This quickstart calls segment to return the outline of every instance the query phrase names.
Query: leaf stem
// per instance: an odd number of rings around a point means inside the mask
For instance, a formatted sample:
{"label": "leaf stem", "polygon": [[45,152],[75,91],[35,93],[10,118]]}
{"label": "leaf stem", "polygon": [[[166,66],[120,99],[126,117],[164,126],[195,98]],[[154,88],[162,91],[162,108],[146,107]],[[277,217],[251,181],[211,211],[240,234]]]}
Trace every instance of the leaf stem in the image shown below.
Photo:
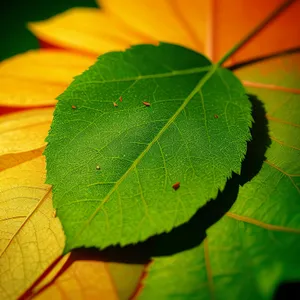
{"label": "leaf stem", "polygon": [[264,29],[267,24],[272,21],[280,14],[292,4],[295,0],[288,0],[286,1],[280,5],[273,11],[259,24],[232,48],[215,64],[218,66],[220,66],[225,62],[234,54],[241,48],[250,40],[257,34]]}

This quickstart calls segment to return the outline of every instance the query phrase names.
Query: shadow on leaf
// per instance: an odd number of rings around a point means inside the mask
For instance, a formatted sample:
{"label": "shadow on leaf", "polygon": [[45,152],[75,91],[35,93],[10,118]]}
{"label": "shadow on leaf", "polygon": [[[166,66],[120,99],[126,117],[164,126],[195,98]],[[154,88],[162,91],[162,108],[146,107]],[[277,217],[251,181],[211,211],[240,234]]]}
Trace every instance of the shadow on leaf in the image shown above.
{"label": "shadow on leaf", "polygon": [[205,206],[201,207],[191,219],[186,223],[174,229],[170,232],[159,235],[152,238],[155,246],[151,256],[161,256],[170,255],[199,246],[206,236],[206,230],[212,225],[222,218],[222,217],[231,207],[237,199],[239,187],[252,180],[259,172],[265,159],[265,153],[271,142],[268,132],[268,123],[265,110],[262,102],[253,95],[248,95],[252,105],[252,116],[254,121],[251,130],[252,140],[248,142],[246,154],[242,166],[240,175],[234,174],[227,182],[224,190],[220,192],[215,200],[210,200]]}
{"label": "shadow on leaf", "polygon": [[298,281],[286,281],[279,284],[279,285],[275,291],[273,298],[273,300],[287,300],[300,299],[300,282]]}
{"label": "shadow on leaf", "polygon": [[268,129],[268,121],[266,117],[266,112],[264,108],[263,103],[254,95],[248,95],[252,105],[252,115],[254,122],[251,129],[252,141],[248,142],[246,155],[242,164],[240,179],[240,185],[242,186],[246,183],[252,180],[259,172],[262,167],[264,159],[266,159],[265,154],[267,149],[271,144],[271,140],[269,136]]}

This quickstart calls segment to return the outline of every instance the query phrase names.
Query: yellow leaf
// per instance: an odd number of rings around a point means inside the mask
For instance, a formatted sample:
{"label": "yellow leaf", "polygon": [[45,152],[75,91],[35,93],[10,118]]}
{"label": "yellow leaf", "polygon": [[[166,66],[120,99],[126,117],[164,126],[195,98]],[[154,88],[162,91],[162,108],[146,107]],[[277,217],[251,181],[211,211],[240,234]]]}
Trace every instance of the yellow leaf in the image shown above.
{"label": "yellow leaf", "polygon": [[[153,40],[173,43],[189,47],[198,51],[203,51],[203,47],[206,30],[204,26],[207,19],[208,0],[202,1],[190,0],[186,1],[180,0],[176,1],[172,0],[163,1],[159,0],[134,0],[130,1],[116,0],[98,0],[99,3],[103,10],[113,14],[122,20],[128,25],[132,27],[138,32],[140,32],[152,38]],[[193,12],[190,16],[189,14],[193,9]],[[197,26],[201,29],[195,30]]]}
{"label": "yellow leaf", "polygon": [[108,263],[97,261],[76,261],[71,264],[72,265],[47,288],[34,299],[41,299],[39,300],[50,299],[62,300],[66,299],[83,300],[101,299],[110,300],[117,300],[118,297],[108,272],[107,267]]}
{"label": "yellow leaf", "polygon": [[[228,0],[146,0],[133,0],[128,2],[121,0],[98,0],[99,5],[106,11],[113,14],[140,32],[149,35],[152,39],[175,43],[203,52],[214,61],[219,60],[224,54],[272,11],[285,0],[262,1],[258,0],[250,1],[232,0],[229,5]],[[274,21],[270,22],[263,31],[258,34],[252,41],[248,43],[231,59],[231,63],[290,49],[300,46],[299,36],[300,32],[300,27],[295,25],[298,19],[298,12],[300,8],[300,2],[296,1]]]}
{"label": "yellow leaf", "polygon": [[15,299],[32,284],[35,279],[40,276],[47,267],[55,258],[61,254],[64,243],[64,235],[59,220],[54,217],[53,213],[51,193],[51,189],[49,185],[44,184],[45,178],[45,164],[44,157],[41,156],[0,172],[0,271],[0,295],[5,299]]}
{"label": "yellow leaf", "polygon": [[53,50],[34,50],[13,57],[0,63],[0,105],[4,106],[25,107],[31,107],[53,105],[56,103],[55,98],[62,93],[71,82],[74,76],[78,75],[94,63],[95,58],[63,51]]}
{"label": "yellow leaf", "polygon": [[[61,226],[52,206],[51,187],[45,184],[45,161],[42,155],[0,172],[0,264],[1,268],[0,275],[0,295],[7,299],[15,299],[30,287],[36,279],[40,277],[55,258],[61,254],[64,243],[64,236]],[[135,289],[144,265],[130,265],[115,263],[106,263],[99,261],[80,261],[76,261],[52,283],[50,277],[54,278],[62,266],[53,270],[42,282],[38,287],[51,283],[37,298],[44,299],[65,299],[65,294],[72,299],[98,299],[100,294],[103,299],[128,299]],[[68,257],[64,257],[64,263]],[[120,281],[123,276],[127,277]]]}
{"label": "yellow leaf", "polygon": [[109,271],[116,290],[119,296],[119,300],[127,300],[131,298],[137,289],[141,279],[141,277],[145,268],[145,264],[129,264],[113,263],[109,263],[108,266]]}
{"label": "yellow leaf", "polygon": [[121,50],[128,47],[132,44],[145,43],[152,41],[150,38],[136,32],[117,18],[113,18],[110,14],[104,13],[100,10],[95,8],[74,8],[55,16],[45,21],[28,24],[29,28],[39,39],[48,43],[65,48],[74,49],[87,53],[98,55],[105,52],[115,50]]}
{"label": "yellow leaf", "polygon": [[45,147],[41,147],[41,148],[36,149],[25,152],[17,153],[6,154],[0,157],[0,171],[2,171],[6,169],[11,168],[20,164],[26,161],[32,160],[33,159],[42,156],[44,151]]}
{"label": "yellow leaf", "polygon": [[210,35],[209,31],[210,27],[212,7],[212,1],[206,0],[198,1],[200,0],[168,0],[170,5],[172,9],[176,14],[180,21],[181,25],[187,32],[191,38],[197,46],[195,49],[196,50],[205,54],[208,53],[208,47],[210,46],[208,43]]}
{"label": "yellow leaf", "polygon": [[145,265],[107,262],[103,262],[103,253],[94,250],[82,249],[78,249],[62,258],[49,273],[44,276],[41,282],[30,290],[26,292],[28,296],[35,296],[35,299],[65,299],[66,297],[72,299],[84,300],[97,299],[101,298],[106,300],[113,299],[127,300],[133,295],[136,289]]}
{"label": "yellow leaf", "polygon": [[12,163],[13,165],[16,158],[20,164],[22,161],[17,154],[27,152],[44,147],[46,144],[44,140],[47,135],[52,120],[53,108],[47,108],[45,109],[36,109],[5,115],[0,118],[0,142],[1,146],[0,151],[0,170],[4,169],[3,165],[7,167]]}

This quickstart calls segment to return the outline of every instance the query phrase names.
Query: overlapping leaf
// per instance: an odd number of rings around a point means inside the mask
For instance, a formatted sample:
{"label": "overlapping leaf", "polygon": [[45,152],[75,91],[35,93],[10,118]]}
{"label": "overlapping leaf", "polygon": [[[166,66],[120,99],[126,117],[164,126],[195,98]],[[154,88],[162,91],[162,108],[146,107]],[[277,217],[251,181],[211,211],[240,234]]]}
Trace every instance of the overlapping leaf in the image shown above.
{"label": "overlapping leaf", "polygon": [[[122,245],[141,241],[154,234],[170,230],[174,227],[188,220],[208,199],[216,197],[218,190],[223,188],[232,171],[239,173],[242,160],[246,150],[246,141],[250,139],[251,112],[250,105],[241,83],[228,71],[211,65],[209,61],[201,55],[181,47],[162,43],[159,47],[147,45],[134,47],[127,51],[107,54],[99,58],[98,62],[82,75],[78,77],[60,97],[54,116],[52,128],[47,139],[49,143],[46,149],[47,165],[47,182],[54,185],[54,204],[67,236],[65,252],[80,246],[88,247],[95,246],[101,248],[118,242]],[[180,189],[175,192],[171,186],[180,181]],[[150,106],[143,105],[144,101],[150,102]]]}
{"label": "overlapping leaf", "polygon": [[18,164],[5,170],[0,173],[0,270],[0,295],[5,299],[15,299],[32,284],[32,280],[40,276],[46,267],[61,253],[64,242],[64,238],[60,223],[57,218],[54,218],[52,205],[51,186],[44,184],[45,176],[45,166],[44,157],[40,156]]}
{"label": "overlapping leaf", "polygon": [[0,153],[0,171],[10,167],[16,166],[21,163],[42,155],[45,145],[44,138],[48,131],[52,120],[53,108],[46,108],[44,109],[38,109],[10,114],[0,117],[0,142],[1,146]]}
{"label": "overlapping leaf", "polygon": [[[299,87],[300,71],[299,66],[300,54],[294,54],[289,56],[270,59],[242,69],[236,73],[247,84],[249,93],[256,95],[265,105],[269,122],[269,132],[272,143],[266,154],[266,158],[260,171],[257,176],[241,188],[237,200],[229,212],[217,223],[208,230],[206,239],[199,247],[168,257],[163,257],[155,259],[149,270],[140,299],[242,299],[247,293],[248,299],[271,299],[277,285],[286,280],[300,280],[300,272],[300,153],[299,114],[300,106]],[[258,135],[263,135],[263,128],[258,128]],[[258,158],[254,154],[253,161]]]}
{"label": "overlapping leaf", "polygon": [[57,95],[63,92],[75,75],[79,74],[94,62],[94,58],[66,51],[50,50],[34,50],[21,54],[15,56],[6,60],[0,64],[0,106],[9,107],[35,107],[55,104]]}
{"label": "overlapping leaf", "polygon": [[45,21],[30,23],[29,28],[35,35],[41,39],[46,41],[51,44],[60,46],[66,49],[71,49],[98,56],[99,54],[115,50],[119,50],[127,48],[132,44],[138,44],[144,42],[150,42],[153,40],[142,35],[136,32],[119,19],[96,8],[73,8],[59,15],[53,17]]}
{"label": "overlapping leaf", "polygon": [[[63,264],[54,270],[52,276],[46,277],[33,291],[33,295],[35,295],[35,299],[65,299],[66,295],[71,298],[80,300],[91,299],[99,299],[99,297],[109,300],[127,300],[133,294],[143,269],[143,265],[129,265],[117,263],[111,263],[94,260],[78,260],[72,261],[72,257],[73,253],[67,255],[63,262]],[[68,264],[68,263],[71,258],[72,263]],[[69,265],[66,269],[64,265]]]}

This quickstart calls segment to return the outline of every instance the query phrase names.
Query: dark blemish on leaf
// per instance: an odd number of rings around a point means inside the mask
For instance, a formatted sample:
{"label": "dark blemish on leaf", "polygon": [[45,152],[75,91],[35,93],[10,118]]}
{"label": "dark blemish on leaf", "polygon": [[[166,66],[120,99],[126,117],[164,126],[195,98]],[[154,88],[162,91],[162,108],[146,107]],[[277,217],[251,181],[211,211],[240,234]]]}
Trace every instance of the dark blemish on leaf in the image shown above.
{"label": "dark blemish on leaf", "polygon": [[72,109],[76,109],[77,107],[74,105],[72,105]]}
{"label": "dark blemish on leaf", "polygon": [[219,118],[219,117],[216,113],[214,116],[215,119]]}
{"label": "dark blemish on leaf", "polygon": [[180,182],[177,182],[172,186],[175,191],[180,187]]}
{"label": "dark blemish on leaf", "polygon": [[96,167],[96,170],[100,170],[100,166],[98,164]]}
{"label": "dark blemish on leaf", "polygon": [[122,100],[122,96],[120,96],[119,101],[122,102],[123,98]]}
{"label": "dark blemish on leaf", "polygon": [[142,103],[146,106],[150,106],[150,103],[148,102],[144,102]]}
{"label": "dark blemish on leaf", "polygon": [[54,209],[53,214],[53,218],[57,217],[56,216],[56,209]]}
{"label": "dark blemish on leaf", "polygon": [[118,104],[115,102],[113,102],[114,107],[118,107]]}

